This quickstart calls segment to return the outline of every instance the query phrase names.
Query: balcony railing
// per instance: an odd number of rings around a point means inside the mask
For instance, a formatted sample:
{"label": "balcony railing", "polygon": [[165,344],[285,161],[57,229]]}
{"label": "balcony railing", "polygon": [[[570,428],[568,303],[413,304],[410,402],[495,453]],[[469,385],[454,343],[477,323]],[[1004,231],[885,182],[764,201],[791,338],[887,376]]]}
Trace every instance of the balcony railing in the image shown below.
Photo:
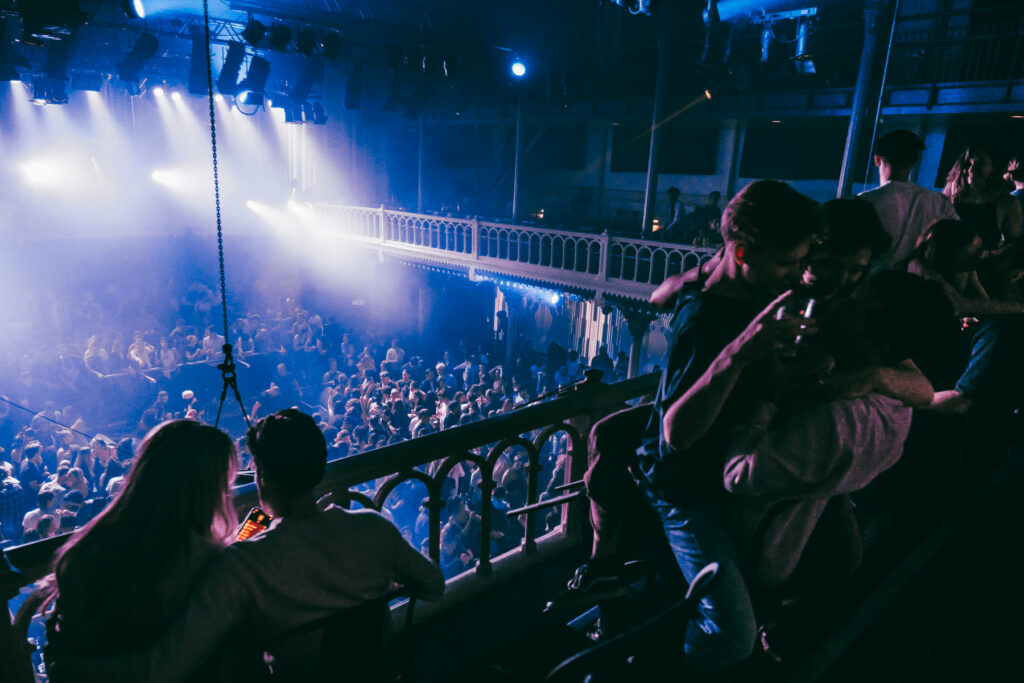
{"label": "balcony railing", "polygon": [[591,294],[610,294],[645,300],[658,285],[668,277],[706,261],[715,249],[656,241],[615,237],[605,233],[597,234],[501,223],[471,218],[459,218],[320,203],[310,206],[323,220],[322,227],[352,240],[374,245],[397,256],[427,260],[477,272],[481,271],[538,281],[557,288],[581,291]]}
{"label": "balcony railing", "polygon": [[[336,503],[383,510],[392,494],[407,481],[421,485],[429,514],[429,557],[439,563],[442,516],[447,502],[443,496],[446,477],[458,466],[465,465],[467,472],[478,470],[480,533],[476,566],[453,580],[442,602],[419,612],[427,614],[466,598],[490,585],[492,574],[514,571],[516,566],[533,565],[548,556],[581,543],[586,516],[577,508],[581,501],[569,502],[562,512],[560,525],[553,531],[541,533],[536,522],[537,511],[525,512],[524,538],[520,546],[497,558],[491,557],[492,493],[500,483],[494,479],[495,466],[500,456],[517,447],[527,454],[527,505],[538,502],[542,455],[545,443],[562,432],[569,438],[562,484],[579,479],[586,467],[586,438],[592,423],[631,400],[650,394],[657,388],[658,375],[650,374],[610,385],[589,381],[573,388],[562,397],[485,420],[328,463],[326,474],[316,492],[318,496],[332,493]],[[7,558],[21,575],[0,575],[0,583],[17,586],[28,585],[48,572],[53,553],[67,539],[63,536],[7,549]],[[256,486],[249,484],[235,488],[235,507],[243,513],[256,503]]]}

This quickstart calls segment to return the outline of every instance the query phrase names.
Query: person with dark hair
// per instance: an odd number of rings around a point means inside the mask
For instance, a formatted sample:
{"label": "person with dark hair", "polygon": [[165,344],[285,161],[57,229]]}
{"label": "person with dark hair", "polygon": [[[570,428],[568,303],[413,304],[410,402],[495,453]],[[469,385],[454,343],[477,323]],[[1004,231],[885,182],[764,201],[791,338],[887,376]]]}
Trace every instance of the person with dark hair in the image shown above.
{"label": "person with dark hair", "polygon": [[[774,365],[772,386],[785,388],[762,393],[751,415],[734,430],[723,475],[726,489],[745,498],[740,503],[743,537],[752,546],[756,579],[764,587],[777,588],[791,577],[815,528],[832,501],[849,513],[851,509],[845,494],[860,490],[899,459],[911,424],[912,408],[899,400],[868,389],[856,396],[831,396],[823,379],[828,372],[853,372],[878,365],[893,367],[926,350],[951,327],[952,309],[938,285],[909,274],[884,271],[871,278],[855,297],[836,303],[819,321],[819,335],[794,359]],[[833,529],[827,541],[833,571],[848,576],[861,559],[855,518],[847,514],[850,522]],[[834,566],[840,559],[849,563],[844,568]]]}
{"label": "person with dark hair", "polygon": [[666,239],[672,241],[681,241],[684,237],[686,221],[686,210],[679,198],[681,193],[677,187],[670,187],[666,190],[666,194],[669,210],[667,219],[661,235]]}
{"label": "person with dark hair", "polygon": [[[991,299],[976,271],[983,260],[984,247],[981,238],[972,227],[960,221],[938,221],[927,232],[913,259],[907,265],[908,271],[939,283],[956,316],[980,318],[965,331],[964,341],[970,351],[950,351],[956,344],[948,344],[933,373],[937,375],[937,384],[948,386],[943,366],[963,367],[962,357],[967,355],[966,368],[952,386],[936,393],[933,407],[942,412],[965,413],[981,400],[1003,412],[1012,409],[1019,380],[1024,374],[1020,361],[1019,345],[1024,338],[1024,302]],[[1024,277],[1024,271],[1017,270],[1013,276],[1017,281]],[[948,360],[947,355],[955,356],[955,360]]]}
{"label": "person with dark hair", "polygon": [[866,272],[871,261],[889,250],[892,240],[882,225],[876,212],[870,203],[862,199],[833,199],[821,206],[825,229],[824,239],[812,246],[801,281],[807,295],[819,300],[848,295]]}
{"label": "person with dark hair", "polygon": [[[409,545],[395,526],[374,510],[349,511],[333,505],[319,506],[315,490],[325,472],[328,450],[322,433],[312,417],[296,409],[284,409],[259,420],[245,438],[256,468],[256,482],[262,509],[274,519],[266,531],[228,547],[193,592],[183,613],[156,646],[133,657],[149,666],[152,680],[186,681],[232,637],[244,631],[247,643],[259,643],[348,608],[385,597],[396,582],[425,599],[437,599],[445,589],[441,571]],[[316,666],[317,661],[291,662],[292,665]]]}
{"label": "person with dark hair", "polygon": [[[50,637],[46,648],[47,668],[53,681],[77,681],[89,678],[76,673],[81,658],[96,658],[96,679],[117,678],[146,680],[140,669],[125,662],[105,661],[109,657],[145,648],[155,642],[178,614],[201,572],[207,567],[237,523],[229,492],[237,468],[233,441],[219,429],[181,420],[163,423],[149,433],[140,448],[138,458],[116,500],[77,533],[58,551],[49,585],[41,589],[40,596],[57,598],[49,626]],[[96,571],[100,566],[114,567],[117,571]]]}
{"label": "person with dark hair", "polygon": [[892,239],[891,251],[881,259],[881,265],[890,266],[906,259],[914,249],[920,237],[931,224],[938,220],[956,218],[956,214],[950,201],[939,193],[929,190],[910,181],[912,169],[920,161],[921,153],[925,148],[924,142],[915,134],[908,130],[898,129],[882,135],[875,141],[873,161],[878,169],[880,187],[859,194],[860,198],[868,202],[874,207],[883,226]]}
{"label": "person with dark hair", "polygon": [[37,494],[37,508],[26,513],[22,522],[23,533],[35,530],[39,521],[43,516],[55,514],[57,507],[57,494],[52,491],[43,491]]}
{"label": "person with dark hair", "polygon": [[987,254],[1002,252],[1003,248],[1016,242],[1021,236],[1022,211],[1020,203],[1006,192],[1002,179],[995,166],[995,153],[984,145],[973,145],[958,156],[948,174],[943,192],[952,202],[960,219],[970,225],[977,233]]}
{"label": "person with dark hair", "polygon": [[[702,603],[685,634],[685,651],[695,670],[709,670],[741,662],[753,651],[756,629],[751,603],[731,539],[718,518],[725,496],[720,477],[730,421],[744,414],[753,394],[740,378],[745,368],[774,353],[780,341],[813,332],[813,321],[784,315],[785,299],[792,293],[778,294],[798,281],[802,261],[823,225],[818,204],[779,181],[757,181],[740,191],[723,212],[722,233],[727,243],[723,254],[704,283],[677,283],[669,298],[675,302],[668,359],[654,404],[618,412],[595,424],[590,436],[590,462],[586,478],[595,535],[592,560],[577,570],[565,594],[552,603],[572,604],[598,586],[615,584],[624,559],[613,546],[623,537],[623,523],[640,521],[624,484],[628,480],[627,467],[639,478],[645,499],[650,503],[684,577],[688,582],[711,561],[720,564],[719,582]],[[630,454],[639,427],[642,432],[634,461]]]}

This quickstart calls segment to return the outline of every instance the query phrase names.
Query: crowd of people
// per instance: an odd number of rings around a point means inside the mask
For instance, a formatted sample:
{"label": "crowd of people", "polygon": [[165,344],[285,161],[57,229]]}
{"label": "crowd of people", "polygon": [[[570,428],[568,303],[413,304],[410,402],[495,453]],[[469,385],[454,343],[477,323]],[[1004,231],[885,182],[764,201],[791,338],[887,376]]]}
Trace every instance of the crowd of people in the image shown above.
{"label": "crowd of people", "polygon": [[[1007,183],[1022,184],[1018,163],[1000,167],[992,150],[973,146],[956,159],[942,194],[909,181],[925,145],[912,131],[896,130],[879,137],[873,150],[882,185],[857,197],[818,204],[778,181],[758,181],[744,188],[726,207],[722,219],[723,249],[703,267],[668,279],[655,293],[651,303],[673,312],[669,355],[655,400],[614,414],[597,423],[591,435],[587,481],[594,538],[591,561],[580,567],[550,607],[570,609],[621,593],[630,558],[647,557],[666,540],[681,574],[690,582],[708,563],[717,563],[719,580],[699,606],[683,637],[690,672],[708,672],[743,663],[757,648],[779,659],[779,635],[793,625],[794,605],[819,604],[847,587],[865,555],[860,525],[880,510],[905,513],[930,493],[921,487],[958,457],[954,441],[930,441],[927,461],[903,456],[914,414],[941,418],[950,429],[949,413],[967,416],[960,426],[970,430],[971,464],[978,468],[1011,439],[1024,369],[1018,352],[1024,333],[1020,204]],[[881,487],[875,480],[890,469],[904,485]],[[876,501],[855,510],[850,499]],[[817,625],[800,634],[809,641]]]}
{"label": "crowd of people", "polygon": [[[1024,186],[1021,167],[1011,163],[1003,176],[991,150],[974,146],[957,158],[941,195],[909,182],[924,143],[908,130],[882,135],[874,145],[881,186],[859,196],[818,204],[780,181],[754,181],[735,196],[721,213],[722,250],[702,267],[671,277],[653,293],[651,304],[672,313],[670,348],[655,398],[599,420],[590,434],[586,481],[593,535],[592,555],[550,607],[570,609],[621,592],[626,563],[665,543],[687,582],[711,562],[719,564],[719,578],[681,638],[691,671],[713,671],[745,661],[759,644],[770,650],[765,614],[779,615],[783,601],[816,600],[849,581],[864,557],[859,517],[851,503],[890,469],[923,465],[900,461],[915,413],[967,415],[987,446],[1000,443],[1020,400],[1024,263],[1018,195]],[[81,362],[99,380],[119,370],[151,378],[156,397],[134,431],[142,442],[82,439],[39,416],[5,436],[2,531],[27,540],[78,527],[27,613],[52,600],[49,666],[54,680],[108,679],[111,672],[160,672],[161,680],[183,680],[206,667],[223,681],[225,669],[248,681],[267,659],[226,646],[244,623],[270,638],[332,611],[385,596],[392,579],[429,598],[440,595],[443,581],[474,566],[482,532],[481,471],[467,463],[452,469],[444,483],[439,568],[425,559],[430,511],[424,488],[410,479],[393,491],[380,514],[326,506],[312,496],[328,461],[508,412],[580,379],[587,365],[621,378],[626,362],[601,353],[589,360],[557,347],[499,362],[500,350],[480,343],[428,359],[407,353],[399,340],[360,339],[289,299],[270,324],[258,314],[235,320],[231,333],[239,363],[270,363],[271,379],[250,408],[257,425],[239,442],[202,422],[207,406],[174,381],[186,363],[215,359],[224,338],[183,320],[155,343],[139,332],[120,356],[100,340],[90,342]],[[490,551],[493,555],[520,545],[525,529],[508,511],[528,502],[527,453],[511,447],[495,465]],[[236,521],[229,503],[231,483],[238,469],[253,469],[263,506],[276,520],[251,540],[225,545]],[[548,497],[566,480],[567,444],[551,438],[542,451],[538,490]],[[555,512],[538,519],[539,531],[556,527],[561,517]],[[102,599],[126,576],[124,601]],[[95,572],[99,557],[120,568],[117,573]],[[58,414],[67,421],[78,414],[73,407]]]}

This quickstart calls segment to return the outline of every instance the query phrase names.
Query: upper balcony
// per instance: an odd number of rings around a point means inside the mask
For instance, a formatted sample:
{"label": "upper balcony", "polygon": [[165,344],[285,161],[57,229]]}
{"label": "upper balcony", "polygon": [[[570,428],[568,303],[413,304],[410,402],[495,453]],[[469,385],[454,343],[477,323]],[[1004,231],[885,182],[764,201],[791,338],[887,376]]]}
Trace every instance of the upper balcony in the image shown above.
{"label": "upper balcony", "polygon": [[703,263],[716,251],[712,248],[581,232],[501,223],[475,218],[470,219],[320,203],[309,205],[316,216],[315,225],[353,243],[377,249],[382,257],[433,264],[478,280],[530,282],[591,298],[613,301],[617,298],[633,302],[646,302],[654,290],[665,278]]}

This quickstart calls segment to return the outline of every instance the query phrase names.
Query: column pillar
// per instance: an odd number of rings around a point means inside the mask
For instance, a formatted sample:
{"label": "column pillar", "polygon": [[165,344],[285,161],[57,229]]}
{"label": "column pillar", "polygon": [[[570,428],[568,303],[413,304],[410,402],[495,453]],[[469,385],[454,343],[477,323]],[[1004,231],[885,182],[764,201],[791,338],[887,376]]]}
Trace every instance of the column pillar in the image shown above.
{"label": "column pillar", "polygon": [[649,330],[651,322],[656,318],[655,314],[646,311],[632,310],[624,310],[623,313],[627,321],[627,326],[631,336],[631,343],[629,357],[629,365],[628,378],[636,377],[639,371],[644,338]]}
{"label": "column pillar", "polygon": [[837,198],[851,195],[856,160],[864,157],[860,154],[866,122],[874,119],[868,109],[872,106],[873,70],[879,43],[880,28],[884,5],[883,0],[865,0],[864,11],[864,38],[856,87],[851,105],[851,113],[840,176],[837,191]]}

